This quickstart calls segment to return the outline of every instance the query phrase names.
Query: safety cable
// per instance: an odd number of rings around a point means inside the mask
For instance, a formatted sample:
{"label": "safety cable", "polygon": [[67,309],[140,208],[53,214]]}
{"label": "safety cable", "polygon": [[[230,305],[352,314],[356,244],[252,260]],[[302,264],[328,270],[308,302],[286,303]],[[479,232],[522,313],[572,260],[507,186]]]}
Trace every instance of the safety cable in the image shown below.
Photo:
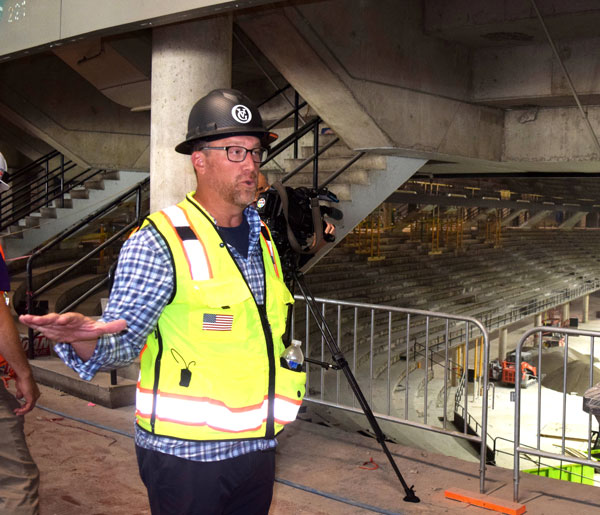
{"label": "safety cable", "polygon": [[572,94],[581,113],[591,134],[598,149],[600,150],[600,142],[592,126],[586,113],[583,108],[569,73],[562,59],[548,30],[544,20],[538,8],[535,0],[529,0],[539,20],[550,45],[560,65],[568,83]]}
{"label": "safety cable", "polygon": [[134,438],[134,435],[132,433],[128,433],[115,428],[110,427],[99,424],[83,419],[66,414],[40,405],[37,403],[35,407],[49,412],[62,417],[66,418],[95,427],[101,429],[125,436],[130,438]]}
{"label": "safety cable", "polygon": [[[402,515],[402,512],[391,511],[365,504],[333,494],[314,489],[300,484],[276,477],[275,481],[282,484],[317,495],[374,512],[386,515]],[[111,427],[98,424],[94,422],[69,415],[41,405],[37,404],[35,407],[59,416],[101,429],[134,439],[134,435]]]}
{"label": "safety cable", "polygon": [[275,481],[285,485],[334,500],[371,511],[387,515],[402,515],[402,512],[391,511],[358,502],[333,494],[314,489],[300,484],[283,479],[275,478]]}

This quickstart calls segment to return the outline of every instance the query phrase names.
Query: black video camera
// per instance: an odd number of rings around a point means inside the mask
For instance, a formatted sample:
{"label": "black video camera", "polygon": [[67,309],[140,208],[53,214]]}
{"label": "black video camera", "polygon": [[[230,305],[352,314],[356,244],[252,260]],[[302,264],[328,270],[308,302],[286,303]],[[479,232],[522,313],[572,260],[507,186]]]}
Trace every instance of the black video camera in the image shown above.
{"label": "black video camera", "polygon": [[[294,188],[275,183],[271,188],[259,196],[256,207],[259,214],[264,223],[268,226],[280,256],[284,273],[288,276],[298,268],[304,265],[318,249],[310,247],[316,224],[320,224],[324,232],[326,224],[322,216],[326,215],[335,220],[341,220],[343,216],[342,212],[336,208],[320,205],[319,201],[339,202],[336,196],[325,188],[317,190],[304,187]],[[328,242],[335,242],[335,236],[323,233],[323,239]],[[318,205],[318,210],[313,208]]]}

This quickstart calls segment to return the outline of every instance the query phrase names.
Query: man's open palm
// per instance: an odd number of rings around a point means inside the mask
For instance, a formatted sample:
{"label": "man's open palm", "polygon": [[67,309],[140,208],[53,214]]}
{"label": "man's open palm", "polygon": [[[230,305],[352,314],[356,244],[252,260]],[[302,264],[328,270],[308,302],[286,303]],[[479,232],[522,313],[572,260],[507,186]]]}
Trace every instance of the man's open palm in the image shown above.
{"label": "man's open palm", "polygon": [[38,331],[51,340],[59,342],[65,342],[70,343],[91,340],[95,340],[102,335],[121,332],[127,327],[126,321],[121,319],[107,323],[90,318],[79,313],[71,312],[62,314],[52,313],[43,316],[29,315],[22,315],[18,318],[22,323]]}

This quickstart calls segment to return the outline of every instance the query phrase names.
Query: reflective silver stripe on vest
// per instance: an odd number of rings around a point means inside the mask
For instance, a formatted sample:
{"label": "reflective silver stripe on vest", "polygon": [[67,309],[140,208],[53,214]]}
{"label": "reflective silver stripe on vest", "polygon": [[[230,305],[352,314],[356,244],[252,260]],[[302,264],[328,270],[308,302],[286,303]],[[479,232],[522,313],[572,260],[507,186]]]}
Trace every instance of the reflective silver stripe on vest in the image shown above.
{"label": "reflective silver stripe on vest", "polygon": [[176,204],[161,211],[166,217],[177,233],[182,243],[184,254],[188,263],[192,280],[207,280],[212,278],[212,271],[206,250],[202,242],[191,228],[191,225],[184,210]]}
{"label": "reflective silver stripe on vest", "polygon": [[[219,431],[235,433],[256,430],[266,421],[268,400],[265,398],[262,404],[246,408],[238,408],[231,410],[221,402],[213,401],[204,397],[195,399],[185,396],[163,394],[159,392],[157,396],[156,411],[156,420],[186,425],[207,426]],[[284,424],[294,421],[301,404],[301,400],[294,400],[279,396],[275,397],[275,421]],[[138,387],[136,399],[136,407],[138,415],[149,418],[152,412],[153,394]]]}

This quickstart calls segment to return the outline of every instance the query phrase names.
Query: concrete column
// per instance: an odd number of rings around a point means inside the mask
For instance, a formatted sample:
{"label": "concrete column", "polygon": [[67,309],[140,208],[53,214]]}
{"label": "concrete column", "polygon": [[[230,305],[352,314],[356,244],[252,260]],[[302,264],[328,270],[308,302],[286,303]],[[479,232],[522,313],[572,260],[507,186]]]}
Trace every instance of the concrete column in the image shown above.
{"label": "concrete column", "polygon": [[508,335],[508,328],[501,328],[499,331],[499,337],[498,358],[500,361],[504,360],[506,356],[506,351]]}
{"label": "concrete column", "polygon": [[562,321],[564,322],[569,320],[570,316],[570,303],[568,302],[562,305]]}
{"label": "concrete column", "polygon": [[582,300],[583,300],[583,308],[582,323],[587,323],[589,320],[589,295],[585,295]]}
{"label": "concrete column", "polygon": [[175,153],[174,147],[185,139],[189,111],[198,99],[213,89],[231,86],[232,21],[230,15],[192,21],[153,29],[151,108],[150,166],[151,182],[151,212],[181,201],[187,192],[194,190],[196,186],[195,175],[189,157]]}

